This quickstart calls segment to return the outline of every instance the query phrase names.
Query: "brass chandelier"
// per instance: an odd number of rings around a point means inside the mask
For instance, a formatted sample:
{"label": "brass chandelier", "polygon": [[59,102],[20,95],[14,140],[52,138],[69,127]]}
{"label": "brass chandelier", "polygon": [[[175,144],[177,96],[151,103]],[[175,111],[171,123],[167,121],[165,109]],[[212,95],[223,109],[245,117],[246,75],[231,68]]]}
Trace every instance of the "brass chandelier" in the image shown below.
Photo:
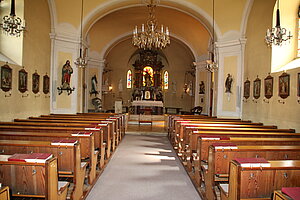
{"label": "brass chandelier", "polygon": [[19,37],[21,34],[25,29],[25,25],[24,21],[22,22],[21,18],[16,16],[15,11],[15,0],[11,0],[11,11],[9,16],[7,15],[3,17],[3,21],[4,22],[0,23],[0,28],[2,28],[5,33],[11,36],[14,36]]}
{"label": "brass chandelier", "polygon": [[157,29],[157,20],[155,16],[155,9],[157,5],[158,1],[156,0],[150,0],[150,1],[147,5],[149,13],[149,14],[148,18],[146,22],[146,27],[143,23],[140,31],[138,31],[138,27],[136,25],[133,31],[133,36],[132,41],[133,45],[141,49],[153,49],[151,48],[161,49],[165,48],[170,42],[169,30],[166,26],[165,30],[163,25],[162,24],[159,32]]}
{"label": "brass chandelier", "polygon": [[286,29],[281,27],[280,22],[280,17],[279,4],[279,0],[277,2],[276,20],[276,25],[274,28],[268,29],[267,30],[265,38],[265,41],[269,47],[270,46],[273,44],[279,46],[281,46],[283,42],[290,40],[292,37],[291,33],[289,30],[289,35],[287,35],[287,31]]}

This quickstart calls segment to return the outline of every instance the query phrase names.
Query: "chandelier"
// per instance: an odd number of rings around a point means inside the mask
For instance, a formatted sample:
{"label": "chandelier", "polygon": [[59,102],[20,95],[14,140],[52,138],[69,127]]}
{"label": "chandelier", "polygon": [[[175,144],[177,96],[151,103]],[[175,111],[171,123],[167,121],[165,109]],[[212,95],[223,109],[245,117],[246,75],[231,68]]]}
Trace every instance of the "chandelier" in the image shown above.
{"label": "chandelier", "polygon": [[146,27],[142,24],[140,32],[138,32],[138,28],[136,25],[133,31],[133,37],[132,41],[133,45],[139,48],[144,49],[150,49],[154,48],[158,49],[162,49],[166,47],[166,45],[170,44],[170,41],[169,30],[167,26],[164,31],[164,25],[161,25],[160,31],[157,30],[157,20],[155,17],[155,9],[157,5],[158,2],[154,0],[150,0],[149,4],[147,5],[149,13],[148,19],[147,19],[146,23]]}
{"label": "chandelier", "polygon": [[206,60],[206,64],[205,69],[210,72],[212,73],[213,72],[218,70],[218,66],[214,59],[215,43],[215,35],[214,37],[215,33],[214,24],[215,23],[214,14],[215,5],[214,4],[215,3],[214,0],[213,0],[213,29],[212,33],[213,31],[212,40],[212,49],[209,53],[210,60]]}
{"label": "chandelier", "polygon": [[81,13],[80,30],[80,49],[79,56],[74,62],[75,65],[80,68],[85,68],[86,64],[87,66],[87,61],[85,57],[86,49],[84,53],[83,51],[83,47],[82,40],[83,42],[82,34],[83,30],[82,32],[82,27],[83,11],[83,0],[82,0],[81,9]]}
{"label": "chandelier", "polygon": [[280,17],[279,4],[279,0],[278,0],[277,4],[276,19],[276,25],[275,27],[271,29],[267,29],[266,35],[265,37],[265,41],[269,47],[270,46],[273,44],[278,46],[282,45],[282,42],[286,41],[292,38],[290,31],[289,30],[289,35],[286,35],[287,31],[285,28],[281,28],[280,23]]}
{"label": "chandelier", "polygon": [[15,0],[11,0],[11,11],[10,16],[7,16],[7,15],[3,17],[3,21],[4,22],[0,23],[0,28],[2,28],[5,33],[10,35],[13,36],[19,37],[22,31],[24,31],[25,27],[25,23],[23,21],[23,24],[21,18],[17,17],[15,13]]}

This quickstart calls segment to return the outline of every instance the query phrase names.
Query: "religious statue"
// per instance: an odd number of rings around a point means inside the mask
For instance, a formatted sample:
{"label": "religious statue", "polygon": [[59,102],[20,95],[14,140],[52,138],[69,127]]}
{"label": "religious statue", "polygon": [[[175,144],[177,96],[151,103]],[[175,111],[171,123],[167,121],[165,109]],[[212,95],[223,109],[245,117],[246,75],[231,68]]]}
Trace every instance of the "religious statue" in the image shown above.
{"label": "religious statue", "polygon": [[92,94],[90,95],[95,94],[95,97],[99,92],[97,90],[97,85],[98,83],[96,75],[94,75],[91,79],[91,89],[90,94]]}
{"label": "religious statue", "polygon": [[70,88],[70,85],[71,75],[73,72],[73,70],[71,66],[70,67],[70,62],[68,59],[64,65],[63,64],[62,73],[62,87],[65,88]]}
{"label": "religious statue", "polygon": [[144,75],[145,79],[145,86],[147,87],[151,87],[152,85],[151,75],[146,71],[145,72],[145,77]]}
{"label": "religious statue", "polygon": [[231,90],[231,88],[233,80],[232,76],[229,74],[228,73],[225,83],[225,93],[232,93]]}
{"label": "religious statue", "polygon": [[161,89],[156,89],[155,91],[155,95],[156,101],[163,101],[163,95]]}
{"label": "religious statue", "polygon": [[204,81],[201,81],[199,85],[199,94],[205,94],[205,86]]}

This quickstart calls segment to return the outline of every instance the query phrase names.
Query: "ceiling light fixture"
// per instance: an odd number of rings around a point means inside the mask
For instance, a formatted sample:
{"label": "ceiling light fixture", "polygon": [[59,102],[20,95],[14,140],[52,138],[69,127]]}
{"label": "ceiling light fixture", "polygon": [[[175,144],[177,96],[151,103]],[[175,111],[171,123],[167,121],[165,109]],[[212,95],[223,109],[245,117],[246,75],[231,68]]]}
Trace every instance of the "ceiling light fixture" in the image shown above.
{"label": "ceiling light fixture", "polygon": [[19,37],[21,34],[21,32],[25,30],[25,23],[24,21],[22,22],[21,18],[16,16],[15,11],[15,0],[11,0],[11,11],[10,16],[7,15],[3,17],[3,21],[4,22],[0,23],[0,28],[7,34],[13,36]]}
{"label": "ceiling light fixture", "polygon": [[277,2],[276,20],[276,25],[274,28],[268,29],[267,30],[265,38],[265,41],[269,47],[270,46],[273,44],[279,46],[281,46],[283,42],[290,40],[292,37],[291,33],[289,30],[289,35],[286,35],[287,31],[285,28],[281,28],[280,21],[279,0]]}
{"label": "ceiling light fixture", "polygon": [[83,36],[82,38],[83,32],[82,28],[83,10],[83,0],[82,0],[81,5],[81,13],[80,30],[80,49],[79,56],[74,63],[77,67],[81,68],[85,68],[87,64],[86,55],[85,57],[86,52],[86,48],[84,52],[83,51]]}
{"label": "ceiling light fixture", "polygon": [[143,23],[140,31],[139,33],[138,28],[136,25],[133,31],[133,37],[132,41],[133,45],[139,48],[144,49],[153,49],[151,48],[161,49],[165,48],[170,42],[169,30],[166,26],[164,31],[164,25],[161,25],[160,31],[157,30],[157,20],[155,16],[155,9],[157,5],[159,2],[159,0],[150,0],[146,1],[149,13],[149,14],[148,18],[146,22],[146,27]]}
{"label": "ceiling light fixture", "polygon": [[205,62],[207,63],[205,69],[206,67],[206,70],[210,72],[214,72],[214,71],[218,70],[218,66],[214,59],[215,43],[215,30],[214,26],[215,22],[214,16],[215,8],[215,4],[214,0],[213,1],[213,24],[212,39],[212,43],[211,47],[212,49],[213,50],[209,51],[209,55],[210,59]]}

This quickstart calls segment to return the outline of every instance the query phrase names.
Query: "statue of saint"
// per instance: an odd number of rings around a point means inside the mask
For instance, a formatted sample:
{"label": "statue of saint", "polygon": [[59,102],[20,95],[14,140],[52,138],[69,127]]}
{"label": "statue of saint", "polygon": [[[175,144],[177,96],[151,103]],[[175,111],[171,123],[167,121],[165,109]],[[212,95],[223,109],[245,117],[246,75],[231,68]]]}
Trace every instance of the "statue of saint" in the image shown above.
{"label": "statue of saint", "polygon": [[95,95],[99,93],[97,90],[97,85],[98,83],[96,75],[94,75],[91,79],[91,89],[90,94],[95,94]]}
{"label": "statue of saint", "polygon": [[225,83],[225,93],[231,93],[231,88],[233,80],[232,76],[229,74],[228,73]]}
{"label": "statue of saint", "polygon": [[73,70],[71,66],[70,67],[70,62],[68,59],[64,65],[63,64],[62,73],[62,84],[63,88],[69,88],[70,86],[71,75],[73,72]]}
{"label": "statue of saint", "polygon": [[152,85],[151,75],[146,71],[144,76],[145,78],[145,86],[147,87],[151,87]]}

